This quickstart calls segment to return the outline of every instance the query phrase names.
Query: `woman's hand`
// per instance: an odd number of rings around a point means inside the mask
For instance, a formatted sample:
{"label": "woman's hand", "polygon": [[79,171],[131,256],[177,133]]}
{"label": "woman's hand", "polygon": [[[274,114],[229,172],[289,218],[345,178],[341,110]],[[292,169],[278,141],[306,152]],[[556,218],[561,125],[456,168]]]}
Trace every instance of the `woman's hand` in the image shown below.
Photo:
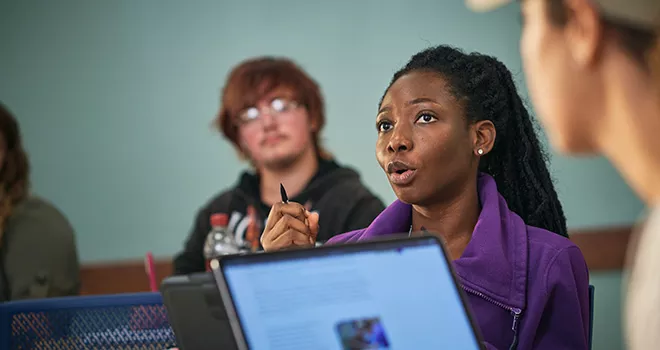
{"label": "woman's hand", "polygon": [[261,244],[265,251],[274,251],[292,247],[310,247],[315,245],[319,227],[318,223],[319,217],[318,213],[308,212],[301,204],[293,202],[283,203],[280,202],[273,205],[269,214],[264,231],[261,237]]}

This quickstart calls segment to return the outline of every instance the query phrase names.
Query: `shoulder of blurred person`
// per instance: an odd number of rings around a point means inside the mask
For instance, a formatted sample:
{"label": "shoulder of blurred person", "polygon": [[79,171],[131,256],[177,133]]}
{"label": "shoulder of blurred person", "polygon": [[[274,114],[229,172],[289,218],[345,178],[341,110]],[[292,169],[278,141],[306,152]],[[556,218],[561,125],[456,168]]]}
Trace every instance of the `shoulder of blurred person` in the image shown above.
{"label": "shoulder of blurred person", "polygon": [[660,276],[657,269],[660,264],[660,213],[660,206],[656,206],[649,214],[646,220],[635,229],[629,246],[628,265],[629,278],[626,288],[626,327],[627,343],[631,349],[652,349],[660,343],[660,336],[657,331],[660,327]]}
{"label": "shoulder of blurred person", "polygon": [[4,292],[4,299],[14,300],[21,299],[77,295],[80,289],[80,280],[79,261],[74,230],[65,216],[54,205],[43,199],[35,196],[28,196],[14,207],[6,222],[2,235],[2,246],[0,246],[2,272],[5,285],[0,287]]}
{"label": "shoulder of blurred person", "polygon": [[[333,159],[319,159],[319,167],[317,172],[303,190],[290,200],[303,203],[308,210],[318,212],[320,217],[318,242],[322,243],[340,233],[366,227],[376,218],[385,207],[382,201],[365,186],[356,170],[340,165]],[[246,237],[250,220],[258,220],[260,235],[270,211],[270,206],[262,202],[259,186],[259,177],[251,171],[245,171],[239,177],[238,181],[233,187],[223,190],[206,202],[196,213],[192,229],[182,251],[174,259],[174,274],[185,274],[204,271],[203,245],[211,229],[210,216],[217,213],[227,214],[229,218],[229,228],[234,234],[239,243],[244,243],[250,238]],[[249,216],[252,207],[254,218]]]}
{"label": "shoulder of blurred person", "polygon": [[[382,201],[368,189],[362,181],[358,172],[350,167],[340,165],[333,159],[320,159],[318,171],[301,192],[289,199],[303,204],[308,210],[319,212],[321,225],[327,227],[319,233],[319,240],[324,241],[339,233],[361,228],[367,227],[371,222],[385,207]],[[247,216],[247,208],[251,206],[256,209],[256,217],[260,220],[265,221],[270,210],[269,206],[262,202],[259,187],[259,177],[251,172],[247,171],[242,173],[234,187],[225,190],[210,199],[198,212],[199,219],[203,220],[206,229],[210,230],[209,217],[215,213],[225,213],[230,215],[230,227],[240,239],[244,236],[239,223]]]}

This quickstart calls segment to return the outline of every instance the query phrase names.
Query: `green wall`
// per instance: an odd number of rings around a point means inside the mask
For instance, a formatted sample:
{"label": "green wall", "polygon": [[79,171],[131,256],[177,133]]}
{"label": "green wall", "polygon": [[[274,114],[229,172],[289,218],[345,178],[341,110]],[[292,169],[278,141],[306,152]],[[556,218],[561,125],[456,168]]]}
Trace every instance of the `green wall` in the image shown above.
{"label": "green wall", "polygon": [[[377,102],[393,72],[415,52],[432,44],[447,43],[496,55],[510,67],[523,87],[518,45],[520,29],[516,5],[484,16],[468,12],[460,1],[423,0],[390,2],[367,0],[310,2],[290,0],[212,1],[136,0],[47,2],[0,0],[0,99],[14,111],[20,121],[31,158],[35,191],[57,204],[69,217],[77,230],[81,257],[85,262],[139,258],[149,249],[159,256],[170,256],[179,249],[197,208],[215,192],[233,183],[243,164],[236,160],[233,150],[211,129],[210,122],[217,110],[220,87],[229,68],[246,57],[263,54],[287,55],[295,59],[319,81],[326,96],[328,120],[324,141],[343,163],[357,167],[371,187],[387,201],[395,199],[374,158],[375,131],[373,126]],[[602,159],[578,160],[554,156],[553,169],[571,228],[627,224],[636,219],[643,207],[607,162]],[[597,290],[595,349],[620,349],[620,273],[591,275]]]}

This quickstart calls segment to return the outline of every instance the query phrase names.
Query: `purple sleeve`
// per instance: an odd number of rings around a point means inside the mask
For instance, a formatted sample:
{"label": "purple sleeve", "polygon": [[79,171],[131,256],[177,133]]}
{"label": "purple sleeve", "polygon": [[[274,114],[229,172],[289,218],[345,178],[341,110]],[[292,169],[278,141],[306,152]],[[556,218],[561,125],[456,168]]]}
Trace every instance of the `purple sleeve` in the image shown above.
{"label": "purple sleeve", "polygon": [[364,229],[360,230],[358,230],[344,233],[334,236],[328,240],[325,244],[327,245],[347,243],[358,241],[364,231]]}
{"label": "purple sleeve", "polygon": [[533,349],[588,349],[588,338],[590,325],[589,314],[589,277],[586,263],[578,247],[573,246],[561,251],[550,264],[546,276],[546,290],[547,300],[533,343]]}
{"label": "purple sleeve", "polygon": [[335,236],[332,237],[325,243],[326,245],[339,244],[343,243],[346,239],[344,236],[347,234],[344,234],[346,233]]}

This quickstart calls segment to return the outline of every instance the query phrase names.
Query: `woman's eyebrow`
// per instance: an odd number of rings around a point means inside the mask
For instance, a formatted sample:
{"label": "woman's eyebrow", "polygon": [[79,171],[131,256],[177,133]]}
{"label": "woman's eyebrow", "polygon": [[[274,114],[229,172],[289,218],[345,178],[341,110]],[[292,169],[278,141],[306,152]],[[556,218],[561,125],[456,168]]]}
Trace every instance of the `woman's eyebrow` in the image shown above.
{"label": "woman's eyebrow", "polygon": [[431,102],[429,103],[440,104],[435,100],[431,98],[423,97],[421,98],[417,98],[410,101],[406,102],[406,105],[413,105],[422,103],[426,103]]}

